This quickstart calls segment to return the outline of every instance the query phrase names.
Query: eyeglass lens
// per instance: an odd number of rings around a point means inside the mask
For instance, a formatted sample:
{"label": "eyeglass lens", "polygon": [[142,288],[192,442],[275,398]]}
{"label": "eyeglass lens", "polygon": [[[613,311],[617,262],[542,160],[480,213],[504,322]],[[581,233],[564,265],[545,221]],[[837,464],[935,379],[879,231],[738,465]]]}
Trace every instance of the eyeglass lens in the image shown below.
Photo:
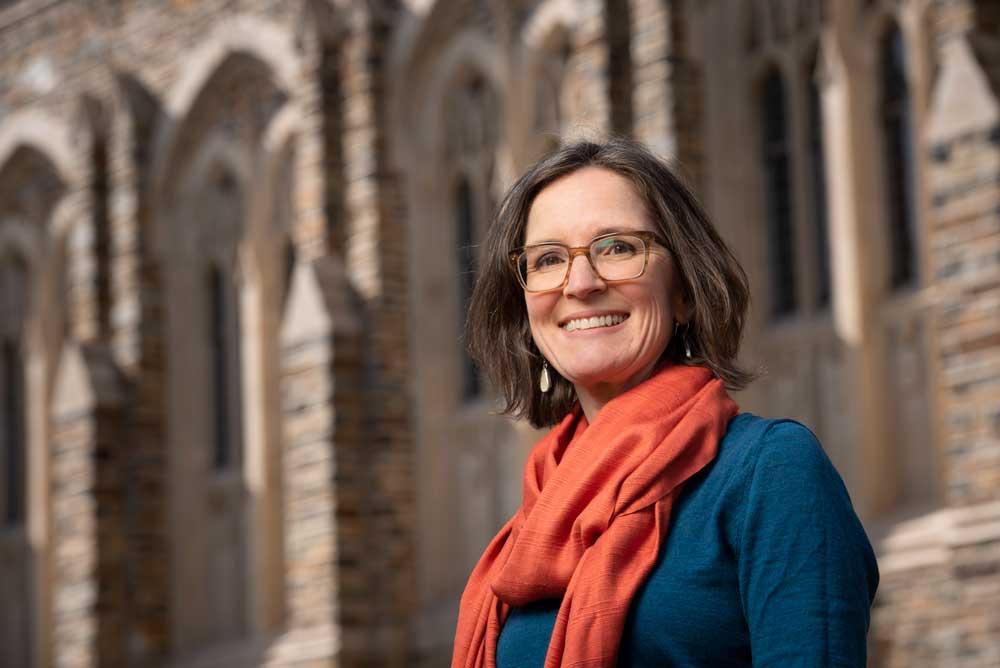
{"label": "eyeglass lens", "polygon": [[[623,234],[604,237],[594,240],[589,246],[589,257],[593,268],[603,280],[626,280],[638,277],[643,273],[646,258],[644,241],[639,237]],[[569,249],[561,244],[540,244],[526,248],[520,256],[518,264],[520,275],[525,288],[529,291],[539,291],[557,288],[563,284],[571,265]]]}

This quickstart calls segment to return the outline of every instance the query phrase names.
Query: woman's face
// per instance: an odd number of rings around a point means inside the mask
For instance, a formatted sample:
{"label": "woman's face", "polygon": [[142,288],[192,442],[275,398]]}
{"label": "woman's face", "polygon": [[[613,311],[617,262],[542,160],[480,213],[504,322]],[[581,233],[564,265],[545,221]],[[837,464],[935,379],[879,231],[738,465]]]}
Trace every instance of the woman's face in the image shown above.
{"label": "woman's face", "polygon": [[[668,250],[654,243],[644,274],[629,281],[606,283],[594,271],[585,255],[576,255],[570,265],[568,282],[562,289],[539,293],[524,292],[530,327],[536,345],[551,365],[580,391],[616,394],[648,378],[672,336],[675,321],[685,323],[687,316],[678,279]],[[597,167],[585,167],[555,181],[538,193],[530,209],[525,231],[525,246],[551,240],[573,247],[587,246],[594,237],[608,232],[657,231],[640,197],[629,180],[610,170]],[[566,327],[571,321],[597,316],[626,316],[619,324],[586,328]]]}

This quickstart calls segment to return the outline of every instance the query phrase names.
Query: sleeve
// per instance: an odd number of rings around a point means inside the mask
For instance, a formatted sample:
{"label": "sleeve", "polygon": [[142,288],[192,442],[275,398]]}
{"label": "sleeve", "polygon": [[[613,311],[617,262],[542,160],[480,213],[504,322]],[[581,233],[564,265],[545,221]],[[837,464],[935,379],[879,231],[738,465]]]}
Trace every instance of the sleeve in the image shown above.
{"label": "sleeve", "polygon": [[739,533],[738,570],[741,600],[749,629],[753,666],[864,668],[866,664],[866,641],[871,606],[879,579],[875,555],[841,479],[813,434],[795,421],[774,422],[761,437],[745,490],[742,527]]}

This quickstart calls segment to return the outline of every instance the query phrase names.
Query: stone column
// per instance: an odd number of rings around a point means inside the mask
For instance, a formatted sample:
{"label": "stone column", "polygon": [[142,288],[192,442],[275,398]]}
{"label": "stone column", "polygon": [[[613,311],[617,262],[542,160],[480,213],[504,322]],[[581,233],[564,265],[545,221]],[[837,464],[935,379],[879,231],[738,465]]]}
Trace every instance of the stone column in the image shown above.
{"label": "stone column", "polygon": [[957,605],[952,627],[955,639],[940,665],[989,666],[1000,660],[1000,506],[1000,213],[1000,96],[997,75],[1000,70],[1000,55],[995,49],[1000,9],[994,2],[940,2],[937,46],[939,70],[925,133],[931,154],[928,184],[932,193],[929,220],[930,273],[935,295],[934,319],[942,436],[943,484],[950,522],[947,544],[950,549],[951,594]]}
{"label": "stone column", "polygon": [[125,586],[122,555],[121,451],[121,381],[108,352],[99,346],[80,346],[70,341],[64,348],[55,386],[52,410],[52,468],[51,487],[53,522],[52,546],[53,556],[52,608],[53,626],[51,655],[54,667],[71,668],[124,666]]}
{"label": "stone column", "polygon": [[291,94],[303,113],[295,148],[295,189],[294,198],[295,223],[292,233],[298,258],[308,261],[330,252],[342,252],[346,233],[343,199],[343,138],[345,119],[343,115],[343,57],[345,30],[338,12],[328,3],[317,0],[309,0],[303,4],[300,29],[302,76],[297,88]]}
{"label": "stone column", "polygon": [[[564,83],[569,89],[563,96],[567,101],[566,122],[569,132],[568,140],[585,139],[602,140],[615,131],[626,132],[628,128],[616,127],[616,119],[620,125],[625,115],[621,108],[615,113],[612,97],[611,66],[611,46],[608,39],[609,34],[607,7],[616,3],[611,1],[597,0],[582,0],[575,3],[578,14],[577,29],[571,34],[570,55],[566,69]],[[620,93],[627,96],[630,86]],[[628,100],[626,109],[630,109],[632,100]]]}
{"label": "stone column", "polygon": [[[336,445],[327,455],[329,499],[316,490],[308,492],[287,459],[319,456],[315,445],[297,447],[286,426],[286,494],[289,592],[308,589],[288,598],[289,613],[295,624],[314,623],[323,616],[316,588],[309,585],[294,534],[303,530],[299,510],[287,503],[313,503],[336,506],[337,535],[331,589],[337,600],[333,612],[343,644],[342,662],[353,656],[377,657],[378,665],[404,665],[413,592],[413,458],[408,392],[409,382],[407,310],[408,287],[406,227],[398,176],[388,166],[386,120],[386,57],[394,14],[358,4],[336,11],[326,2],[306,2],[303,57],[308,77],[297,95],[306,117],[297,150],[297,216],[295,236],[298,257],[316,276],[315,298],[357,303],[334,317],[325,343],[309,354],[336,356],[329,369],[316,368],[313,383],[331,383],[335,366],[337,399],[325,408],[338,414],[336,425]],[[290,307],[282,337],[286,352],[294,321]],[[361,327],[362,317],[365,337],[343,334],[343,327]],[[303,376],[295,375],[286,389],[290,393]],[[284,356],[284,361],[299,365],[299,358]],[[301,288],[293,283],[291,304]],[[364,449],[340,444],[364,442]],[[346,312],[355,324],[345,324]]]}
{"label": "stone column", "polygon": [[843,416],[844,442],[853,444],[849,466],[843,471],[862,517],[871,517],[888,508],[897,497],[897,477],[893,471],[893,448],[888,446],[883,404],[886,376],[876,310],[881,296],[880,281],[881,271],[870,244],[866,242],[869,229],[877,223],[867,202],[877,199],[875,191],[880,180],[871,178],[867,158],[876,140],[871,98],[872,90],[870,75],[864,76],[866,67],[853,48],[855,14],[843,3],[830,3],[830,26],[824,30],[819,69],[824,130],[823,143],[828,163],[829,184],[827,196],[831,256],[832,310],[834,329],[844,348],[844,393],[852,399],[853,414]]}
{"label": "stone column", "polygon": [[940,67],[926,134],[932,151],[929,181],[932,199],[929,230],[931,273],[937,302],[936,333],[939,344],[937,355],[941,371],[939,391],[944,411],[943,425],[946,499],[949,505],[967,505],[1000,499],[1000,297],[1000,186],[1000,97],[990,74],[1000,69],[1000,59],[975,48],[982,36],[961,30],[960,25],[945,26],[938,48]]}
{"label": "stone column", "polygon": [[636,138],[648,144],[658,153],[678,162],[685,174],[696,188],[701,185],[703,165],[703,100],[702,73],[693,53],[691,24],[685,15],[683,3],[667,0],[629,0],[632,29],[631,50],[633,90],[634,128]]}
{"label": "stone column", "polygon": [[123,438],[128,444],[120,459],[124,497],[128,507],[124,538],[130,572],[128,595],[127,646],[131,665],[144,665],[156,662],[169,650],[169,582],[170,572],[167,518],[166,362],[164,300],[161,267],[151,247],[150,174],[154,133],[162,113],[154,96],[137,79],[119,73],[108,148],[110,241],[111,345],[115,361],[126,379],[127,407],[123,416]]}
{"label": "stone column", "polygon": [[366,336],[360,341],[364,381],[353,387],[364,411],[362,464],[355,472],[364,507],[365,592],[354,599],[364,617],[367,651],[379,666],[404,666],[407,659],[410,619],[415,603],[414,529],[415,525],[413,431],[411,420],[408,303],[409,295],[408,236],[400,175],[389,166],[387,117],[387,54],[394,16],[359,6],[350,16],[350,37],[345,40],[342,65],[343,107],[344,214],[346,274],[361,298]]}
{"label": "stone column", "polygon": [[281,334],[281,383],[284,447],[283,451],[287,625],[292,631],[326,627],[337,640],[344,658],[337,665],[352,665],[348,655],[357,650],[355,636],[358,625],[369,620],[368,607],[372,604],[364,573],[371,556],[363,542],[362,472],[358,463],[364,445],[361,438],[360,371],[360,346],[361,326],[341,262],[330,256],[297,264]]}
{"label": "stone column", "polygon": [[994,3],[945,1],[936,3],[936,49],[939,68],[924,133],[929,159],[927,182],[932,201],[927,215],[928,279],[933,297],[932,319],[938,372],[932,390],[941,412],[939,446],[945,508],[898,525],[881,541],[879,558],[882,578],[871,631],[877,666],[994,666],[1000,656],[996,629],[1000,627],[1000,369],[1000,96],[990,72],[997,72],[1000,60],[978,49],[978,25],[996,23],[985,15],[996,11]]}

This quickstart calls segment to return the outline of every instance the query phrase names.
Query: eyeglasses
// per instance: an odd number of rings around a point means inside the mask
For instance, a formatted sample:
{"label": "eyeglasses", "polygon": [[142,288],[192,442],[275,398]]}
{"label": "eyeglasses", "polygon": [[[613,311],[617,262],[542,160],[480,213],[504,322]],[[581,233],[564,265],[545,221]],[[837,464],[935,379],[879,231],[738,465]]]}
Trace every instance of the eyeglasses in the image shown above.
{"label": "eyeglasses", "polygon": [[649,252],[654,242],[662,244],[654,233],[646,231],[604,234],[594,238],[588,246],[570,247],[560,243],[542,243],[525,246],[509,253],[519,281],[526,292],[541,292],[563,288],[567,284],[572,260],[578,255],[586,255],[595,273],[606,282],[624,281],[640,277],[644,272],[648,263]]}

